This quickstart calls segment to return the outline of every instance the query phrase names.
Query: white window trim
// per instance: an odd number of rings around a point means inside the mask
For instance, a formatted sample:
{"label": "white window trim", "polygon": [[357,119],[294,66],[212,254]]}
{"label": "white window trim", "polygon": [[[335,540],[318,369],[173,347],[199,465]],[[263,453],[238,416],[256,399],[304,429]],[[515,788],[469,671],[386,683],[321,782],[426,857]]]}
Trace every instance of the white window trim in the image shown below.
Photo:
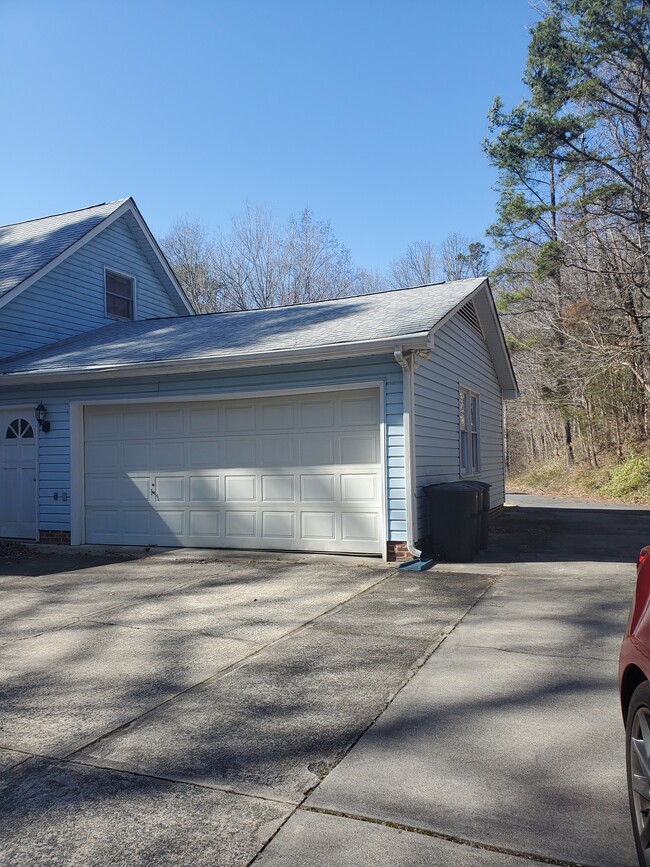
{"label": "white window trim", "polygon": [[[119,321],[135,321],[137,318],[137,281],[134,275],[122,271],[109,265],[105,265],[103,270],[104,274],[104,301],[105,317]],[[107,312],[107,275],[109,272],[117,276],[132,280],[133,290],[132,304],[133,314],[132,318],[121,317],[115,314]]]}
{"label": "white window trim", "polygon": [[[481,450],[480,393],[474,389],[459,383],[459,474],[460,478],[470,478],[479,475],[481,471]],[[465,416],[466,420],[471,419],[471,399],[476,398],[476,437],[477,441],[476,460],[476,466],[464,466],[462,430],[460,426],[460,400],[469,398],[469,407],[466,403],[465,410]],[[469,457],[471,462],[472,450],[471,439],[469,439]],[[467,432],[472,436],[471,425],[470,421],[470,430]]]}

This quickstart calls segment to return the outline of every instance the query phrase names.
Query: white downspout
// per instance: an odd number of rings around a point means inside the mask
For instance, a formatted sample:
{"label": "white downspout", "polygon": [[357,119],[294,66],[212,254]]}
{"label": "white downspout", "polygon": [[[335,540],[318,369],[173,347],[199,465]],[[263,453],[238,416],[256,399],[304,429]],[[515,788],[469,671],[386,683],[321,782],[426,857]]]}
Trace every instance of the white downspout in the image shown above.
{"label": "white downspout", "polygon": [[406,543],[408,550],[415,559],[420,558],[423,552],[416,547],[417,525],[415,458],[415,430],[413,416],[413,374],[412,370],[413,352],[404,353],[402,348],[398,346],[394,351],[394,357],[403,370],[403,419],[405,462],[405,493],[406,515],[407,539]]}

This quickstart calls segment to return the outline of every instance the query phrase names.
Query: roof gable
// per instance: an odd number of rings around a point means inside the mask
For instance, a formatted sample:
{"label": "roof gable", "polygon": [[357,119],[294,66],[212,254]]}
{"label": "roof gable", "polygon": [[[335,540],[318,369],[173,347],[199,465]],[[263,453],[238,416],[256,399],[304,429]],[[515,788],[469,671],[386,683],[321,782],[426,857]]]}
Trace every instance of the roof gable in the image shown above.
{"label": "roof gable", "polygon": [[159,247],[131,198],[93,206],[79,210],[0,227],[0,308],[6,304],[66,259],[116,220],[124,215],[138,243],[167,291],[180,302],[183,309],[190,313],[194,312]]}

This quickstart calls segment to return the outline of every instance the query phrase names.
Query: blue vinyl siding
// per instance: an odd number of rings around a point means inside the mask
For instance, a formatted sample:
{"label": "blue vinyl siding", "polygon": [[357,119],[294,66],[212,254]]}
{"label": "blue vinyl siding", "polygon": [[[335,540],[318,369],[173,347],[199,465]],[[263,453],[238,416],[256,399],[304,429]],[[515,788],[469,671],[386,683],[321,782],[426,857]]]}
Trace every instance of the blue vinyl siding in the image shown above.
{"label": "blue vinyl siding", "polygon": [[480,473],[475,477],[492,485],[490,496],[491,507],[501,505],[505,500],[503,449],[502,394],[488,348],[482,337],[459,316],[455,316],[436,333],[433,351],[430,358],[418,357],[415,373],[415,404],[416,468],[418,503],[418,529],[420,536],[426,533],[427,508],[422,486],[432,483],[458,480],[460,476],[460,426],[459,389],[461,385],[479,393]]}
{"label": "blue vinyl siding", "polygon": [[133,276],[136,281],[136,315],[138,319],[185,315],[186,311],[179,299],[172,298],[161,283],[126,222],[122,216],[39,280],[0,309],[0,358],[26,351],[113,323],[116,320],[106,317],[104,303],[104,266]]}
{"label": "blue vinyl siding", "polygon": [[376,381],[384,383],[387,479],[388,540],[400,541],[405,540],[404,485],[404,453],[402,407],[402,372],[392,356],[263,368],[256,371],[227,371],[105,381],[93,380],[83,384],[73,383],[24,389],[3,389],[0,406],[44,401],[52,427],[50,433],[40,435],[39,442],[39,530],[70,530],[70,501],[54,500],[54,492],[70,494],[70,401],[121,401],[135,398],[150,399],[195,396],[209,399],[213,395],[237,394],[278,389],[311,388],[347,383]]}

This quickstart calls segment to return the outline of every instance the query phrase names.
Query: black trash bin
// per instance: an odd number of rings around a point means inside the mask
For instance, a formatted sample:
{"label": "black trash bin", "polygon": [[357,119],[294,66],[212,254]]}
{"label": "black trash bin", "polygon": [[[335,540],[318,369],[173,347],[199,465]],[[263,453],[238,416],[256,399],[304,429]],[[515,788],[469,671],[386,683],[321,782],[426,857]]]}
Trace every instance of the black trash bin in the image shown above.
{"label": "black trash bin", "polygon": [[488,546],[488,525],[490,505],[490,493],[491,485],[487,482],[471,480],[463,483],[476,487],[479,491],[479,498],[480,512],[478,524],[478,549],[485,550]]}
{"label": "black trash bin", "polygon": [[467,562],[473,559],[478,550],[478,523],[481,510],[479,488],[463,482],[453,482],[426,486],[422,489],[428,498],[429,508],[430,554],[434,556],[441,556],[451,561],[460,562]]}

